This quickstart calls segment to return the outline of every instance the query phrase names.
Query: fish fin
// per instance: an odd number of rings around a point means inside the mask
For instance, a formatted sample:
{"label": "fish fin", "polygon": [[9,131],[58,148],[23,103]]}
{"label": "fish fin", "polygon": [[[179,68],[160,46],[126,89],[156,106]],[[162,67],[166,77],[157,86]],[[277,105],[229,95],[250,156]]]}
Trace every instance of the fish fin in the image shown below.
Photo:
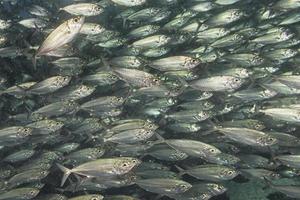
{"label": "fish fin", "polygon": [[267,186],[272,187],[275,185],[268,179],[264,176],[263,178],[264,180],[267,185]]}
{"label": "fish fin", "polygon": [[34,55],[32,59],[32,62],[34,70],[36,70],[37,60],[37,55]]}
{"label": "fish fin", "polygon": [[175,167],[179,172],[179,176],[181,176],[185,174],[185,170],[177,165],[175,165]]}
{"label": "fish fin", "polygon": [[156,132],[155,135],[158,140],[153,142],[152,144],[154,145],[158,144],[165,143],[165,139],[159,134]]}
{"label": "fish fin", "polygon": [[113,71],[114,73],[114,71],[111,67],[109,62],[105,57],[101,57],[101,61],[104,65],[104,68],[108,71]]}
{"label": "fish fin", "polygon": [[202,132],[201,133],[202,136],[208,135],[216,131],[220,128],[222,128],[216,124],[212,121],[211,120],[207,120],[210,125],[211,123],[212,128],[213,129]]}
{"label": "fish fin", "polygon": [[63,166],[58,163],[56,163],[56,164],[60,170],[62,170],[64,174],[62,179],[60,187],[61,186],[62,187],[69,176],[72,172],[73,171]]}
{"label": "fish fin", "polygon": [[188,82],[187,84],[187,81],[179,77],[178,78],[178,79],[182,85],[178,92],[178,94],[182,94],[186,88],[188,88],[190,86]]}

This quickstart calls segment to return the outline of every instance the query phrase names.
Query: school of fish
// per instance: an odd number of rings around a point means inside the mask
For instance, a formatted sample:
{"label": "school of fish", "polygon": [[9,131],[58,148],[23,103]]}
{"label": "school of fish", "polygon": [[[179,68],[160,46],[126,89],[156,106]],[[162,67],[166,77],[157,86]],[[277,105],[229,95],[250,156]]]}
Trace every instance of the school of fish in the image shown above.
{"label": "school of fish", "polygon": [[210,200],[285,200],[300,199],[300,0],[0,0],[0,200]]}

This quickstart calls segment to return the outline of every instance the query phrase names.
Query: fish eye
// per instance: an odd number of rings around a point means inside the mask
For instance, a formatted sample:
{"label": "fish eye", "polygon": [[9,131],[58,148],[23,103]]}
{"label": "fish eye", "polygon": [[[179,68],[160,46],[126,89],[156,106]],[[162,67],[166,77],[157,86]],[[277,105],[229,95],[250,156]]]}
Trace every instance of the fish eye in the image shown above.
{"label": "fish eye", "polygon": [[226,173],[229,175],[233,175],[233,170],[232,172],[231,170]]}
{"label": "fish eye", "polygon": [[269,141],[275,141],[275,138],[269,137],[271,138],[268,138]]}
{"label": "fish eye", "polygon": [[205,194],[201,194],[200,197],[202,199],[206,199],[210,196],[208,194],[204,193]]}
{"label": "fish eye", "polygon": [[30,132],[30,129],[28,128],[24,128],[24,131],[26,134]]}
{"label": "fish eye", "polygon": [[127,163],[123,163],[122,167],[127,167],[128,166]]}
{"label": "fish eye", "polygon": [[260,127],[259,123],[258,125],[257,123],[255,126],[256,129],[259,129]]}
{"label": "fish eye", "polygon": [[210,103],[209,102],[205,102],[204,105],[206,106],[210,106]]}
{"label": "fish eye", "polygon": [[212,148],[208,150],[212,153],[215,153],[216,152],[215,149]]}
{"label": "fish eye", "polygon": [[97,149],[98,154],[99,153],[103,151],[101,149]]}
{"label": "fish eye", "polygon": [[74,18],[74,22],[75,20],[76,24],[79,20],[79,18]]}
{"label": "fish eye", "polygon": [[179,185],[179,187],[183,189],[187,189],[188,188],[187,185],[183,184]]}

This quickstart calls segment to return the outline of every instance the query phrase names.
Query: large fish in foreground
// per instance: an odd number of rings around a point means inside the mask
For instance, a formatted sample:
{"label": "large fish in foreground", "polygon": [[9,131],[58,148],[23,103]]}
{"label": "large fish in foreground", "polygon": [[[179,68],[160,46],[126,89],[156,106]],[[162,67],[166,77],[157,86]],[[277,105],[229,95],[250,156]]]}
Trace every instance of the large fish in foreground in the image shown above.
{"label": "large fish in foreground", "polygon": [[66,21],[60,25],[50,33],[39,48],[36,54],[36,56],[46,55],[48,53],[71,42],[77,35],[80,31],[80,30],[83,25],[85,18],[80,16],[79,17],[75,17],[70,19]]}

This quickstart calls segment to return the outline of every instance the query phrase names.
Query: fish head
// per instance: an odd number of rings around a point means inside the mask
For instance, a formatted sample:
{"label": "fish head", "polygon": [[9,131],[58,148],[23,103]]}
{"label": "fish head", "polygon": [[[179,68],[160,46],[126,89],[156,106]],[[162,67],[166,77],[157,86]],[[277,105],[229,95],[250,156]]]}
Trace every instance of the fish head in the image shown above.
{"label": "fish head", "polygon": [[227,83],[231,90],[234,90],[242,86],[242,85],[245,81],[243,79],[236,77],[228,77],[227,79]]}
{"label": "fish head", "polygon": [[81,94],[90,94],[95,91],[96,88],[93,86],[81,85],[78,89],[77,93],[80,95]]}
{"label": "fish head", "polygon": [[87,200],[102,200],[103,198],[103,196],[99,195],[91,195],[89,199]]}
{"label": "fish head", "polygon": [[59,129],[60,128],[64,126],[64,123],[59,121],[49,120],[46,121],[47,125],[47,128],[51,130]]}
{"label": "fish head", "polygon": [[96,15],[100,14],[104,11],[102,7],[98,5],[95,4],[95,5],[91,7],[91,13],[93,13],[93,15]]}
{"label": "fish head", "polygon": [[66,76],[60,76],[56,77],[56,79],[54,83],[54,84],[58,86],[65,85],[66,85],[70,82],[71,78],[72,77]]}
{"label": "fish head", "polygon": [[132,169],[142,163],[141,162],[139,159],[133,158],[123,158],[119,160],[115,163],[115,166],[118,174],[124,174],[128,172]]}
{"label": "fish head", "polygon": [[49,173],[50,172],[46,170],[42,170],[44,171],[40,171],[38,174],[38,177],[42,178],[46,177]]}
{"label": "fish head", "polygon": [[91,157],[94,158],[100,158],[105,152],[105,150],[101,147],[96,147],[98,148],[94,148],[91,153]]}
{"label": "fish head", "polygon": [[262,146],[270,146],[278,143],[278,140],[274,137],[267,135],[268,136],[264,136],[257,138],[257,144],[261,145]]}
{"label": "fish head", "polygon": [[253,72],[252,71],[248,69],[243,68],[239,70],[238,71],[238,76],[242,78],[247,78],[253,74]]}
{"label": "fish head", "polygon": [[151,122],[148,122],[148,121],[144,124],[144,128],[150,130],[156,130],[158,127],[159,126]]}
{"label": "fish head", "polygon": [[34,130],[32,128],[26,127],[20,127],[19,129],[18,127],[17,133],[17,137],[24,138],[29,136],[32,135]]}
{"label": "fish head", "polygon": [[148,87],[160,85],[161,83],[160,79],[155,77],[148,77],[150,78],[146,78],[145,81],[145,85],[149,86]]}
{"label": "fish head", "polygon": [[192,185],[186,182],[181,182],[177,184],[171,189],[176,193],[183,193],[187,191],[191,188],[192,188]]}
{"label": "fish head", "polygon": [[70,30],[75,29],[80,29],[82,26],[85,20],[85,17],[83,16],[79,16],[72,18],[68,23],[68,28],[70,28]]}
{"label": "fish head", "polygon": [[248,127],[250,127],[256,130],[263,130],[265,127],[263,123],[262,122],[250,120],[248,123]]}
{"label": "fish head", "polygon": [[146,3],[146,0],[130,0],[132,6],[133,5],[137,5],[135,6],[141,5]]}
{"label": "fish head", "polygon": [[220,175],[220,177],[228,178],[232,179],[238,175],[239,173],[238,171],[230,168],[226,168],[223,170],[221,170]]}
{"label": "fish head", "polygon": [[227,191],[227,189],[223,186],[219,184],[211,183],[212,184],[208,184],[212,191],[217,194],[221,194]]}
{"label": "fish head", "polygon": [[186,66],[186,68],[190,69],[195,67],[196,66],[200,64],[200,60],[195,58],[186,58],[184,65]]}
{"label": "fish head", "polygon": [[204,148],[204,150],[206,155],[213,156],[220,154],[222,152],[220,150],[213,146],[210,145]]}
{"label": "fish head", "polygon": [[26,193],[24,193],[24,199],[31,199],[38,195],[39,191],[39,190],[35,188],[31,188],[30,190],[26,191]]}
{"label": "fish head", "polygon": [[111,103],[113,105],[122,105],[125,101],[126,100],[122,97],[118,97],[114,96],[113,98],[112,96]]}
{"label": "fish head", "polygon": [[207,101],[203,104],[205,108],[209,108],[210,109],[214,107],[215,105],[212,103],[208,101]]}
{"label": "fish head", "polygon": [[163,35],[159,36],[159,38],[157,42],[158,44],[163,45],[171,41],[171,37],[170,37],[166,35]]}

